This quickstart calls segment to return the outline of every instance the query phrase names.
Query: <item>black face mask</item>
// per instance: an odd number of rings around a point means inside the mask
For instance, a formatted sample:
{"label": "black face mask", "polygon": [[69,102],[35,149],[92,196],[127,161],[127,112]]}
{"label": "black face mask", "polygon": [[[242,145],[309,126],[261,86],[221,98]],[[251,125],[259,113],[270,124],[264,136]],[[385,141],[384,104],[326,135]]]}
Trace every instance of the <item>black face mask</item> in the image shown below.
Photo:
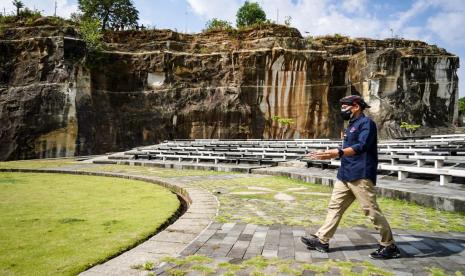
{"label": "black face mask", "polygon": [[340,110],[342,111],[340,113],[344,121],[345,120],[350,120],[353,114],[351,111],[351,108],[350,107],[344,110]]}

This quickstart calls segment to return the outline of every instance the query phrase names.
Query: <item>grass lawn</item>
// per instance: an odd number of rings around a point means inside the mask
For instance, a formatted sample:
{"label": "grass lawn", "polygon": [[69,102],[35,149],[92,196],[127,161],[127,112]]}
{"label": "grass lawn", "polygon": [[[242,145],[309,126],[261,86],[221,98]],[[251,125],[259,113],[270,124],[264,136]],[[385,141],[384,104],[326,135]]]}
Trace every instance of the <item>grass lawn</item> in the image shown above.
{"label": "grass lawn", "polygon": [[[220,203],[220,210],[216,220],[220,222],[240,222],[264,225],[279,224],[309,226],[320,226],[324,221],[332,188],[326,186],[307,183],[303,181],[295,180],[284,177],[266,176],[257,176],[246,178],[224,179],[201,181],[193,183],[213,192],[220,190],[224,190],[222,194],[217,194]],[[429,232],[450,231],[465,232],[465,212],[454,212],[440,211],[404,201],[385,198],[377,198],[380,207],[390,223],[391,227],[398,229],[408,229]],[[356,200],[345,214],[340,225],[345,228],[361,225],[369,228],[373,227],[369,219],[365,217],[358,202]],[[285,201],[276,198],[278,194],[291,196],[295,200]]]}
{"label": "grass lawn", "polygon": [[206,176],[213,175],[236,174],[238,172],[225,172],[209,170],[176,169],[152,167],[150,166],[139,166],[117,165],[113,165],[109,164],[105,165],[99,164],[95,164],[91,167],[88,166],[89,164],[79,162],[72,159],[43,159],[39,160],[22,160],[16,161],[0,162],[0,169],[39,169],[58,168],[66,166],[76,166],[75,169],[79,171],[79,165],[87,166],[81,170],[96,172],[111,172],[116,173],[139,174],[150,176],[154,176],[166,178],[193,176]]}
{"label": "grass lawn", "polygon": [[72,159],[40,159],[35,160],[22,160],[16,161],[0,162],[0,169],[42,169],[60,167],[78,164],[78,162]]}
{"label": "grass lawn", "polygon": [[104,177],[32,173],[0,173],[0,275],[48,275],[52,274],[69,275],[75,274],[124,250],[147,238],[177,210],[180,204],[175,195],[168,190],[159,186],[139,181]]}

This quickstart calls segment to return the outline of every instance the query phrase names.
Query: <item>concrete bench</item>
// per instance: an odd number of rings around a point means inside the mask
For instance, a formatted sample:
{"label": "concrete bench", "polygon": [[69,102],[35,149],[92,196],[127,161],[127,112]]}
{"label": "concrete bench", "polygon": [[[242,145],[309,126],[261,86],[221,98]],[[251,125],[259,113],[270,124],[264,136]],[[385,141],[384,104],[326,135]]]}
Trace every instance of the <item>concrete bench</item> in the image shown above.
{"label": "concrete bench", "polygon": [[402,166],[394,165],[380,164],[378,169],[382,170],[393,171],[398,171],[398,180],[400,181],[408,177],[408,173],[415,173],[429,175],[440,175],[440,185],[446,185],[451,181],[453,176],[458,177],[465,177],[465,169],[456,169],[434,168],[429,168],[413,166]]}
{"label": "concrete bench", "polygon": [[414,156],[409,156],[409,159],[416,160],[417,162],[417,166],[420,167],[424,166],[426,162],[431,162],[431,160],[434,164],[434,168],[441,168],[443,167],[445,163],[452,164],[465,164],[465,157],[449,156],[424,155],[416,155]]}
{"label": "concrete bench", "polygon": [[408,149],[403,148],[397,149],[399,148],[393,149],[388,149],[382,148],[377,151],[380,153],[384,153],[394,155],[401,153],[406,154],[418,154],[432,151],[433,150],[428,148],[424,149],[425,148],[415,149],[416,148]]}

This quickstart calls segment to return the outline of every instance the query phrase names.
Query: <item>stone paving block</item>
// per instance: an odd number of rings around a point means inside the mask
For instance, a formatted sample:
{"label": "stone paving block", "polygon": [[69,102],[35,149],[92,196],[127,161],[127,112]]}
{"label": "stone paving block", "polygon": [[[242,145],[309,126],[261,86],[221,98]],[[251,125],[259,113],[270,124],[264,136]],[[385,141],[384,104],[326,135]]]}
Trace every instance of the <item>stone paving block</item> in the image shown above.
{"label": "stone paving block", "polygon": [[[348,238],[347,234],[343,233],[345,234],[335,234],[332,240],[337,241],[350,241],[349,236]],[[358,237],[358,234],[357,235]]]}
{"label": "stone paving block", "polygon": [[215,239],[216,241],[216,239],[223,240],[227,235],[227,233],[223,233],[222,231],[217,231],[212,235],[211,239]]}
{"label": "stone paving block", "polygon": [[[459,255],[452,255],[454,256],[449,256],[450,260],[455,262],[457,263],[465,266],[465,257],[463,257]],[[465,267],[464,268],[465,270]]]}
{"label": "stone paving block", "polygon": [[257,232],[267,232],[269,229],[269,227],[267,226],[257,226],[256,231]]}
{"label": "stone paving block", "polygon": [[141,251],[145,251],[149,253],[160,254],[176,254],[181,251],[185,246],[186,248],[186,244],[180,243],[167,242],[159,241],[155,242],[151,241],[148,241],[138,246],[138,247],[134,248],[134,252]]}
{"label": "stone paving block", "polygon": [[296,261],[304,262],[308,263],[310,263],[312,262],[311,253],[307,251],[308,252],[295,251],[295,256],[294,256]]}
{"label": "stone paving block", "polygon": [[216,222],[214,222],[210,224],[209,229],[212,229],[217,230],[221,228],[222,227],[222,223]]}
{"label": "stone paving block", "polygon": [[310,251],[312,259],[327,259],[329,258],[328,253],[325,253],[314,250],[312,250]]}
{"label": "stone paving block", "polygon": [[257,243],[255,242],[261,243],[263,242],[264,243],[266,239],[267,232],[260,232],[256,231],[253,236],[252,239],[251,243]]}
{"label": "stone paving block", "polygon": [[278,250],[270,250],[264,249],[262,252],[262,256],[265,258],[274,258],[278,257]]}
{"label": "stone paving block", "polygon": [[439,257],[431,258],[435,261],[428,260],[425,266],[433,266],[433,264],[435,264],[434,266],[441,267],[445,270],[454,271],[461,271],[465,272],[465,266],[461,264],[455,262],[449,257],[451,256],[446,256],[442,257]]}
{"label": "stone paving block", "polygon": [[279,242],[280,232],[279,230],[271,230],[271,229],[267,231],[266,241],[268,242],[275,241]]}
{"label": "stone paving block", "polygon": [[292,247],[279,246],[278,249],[278,257],[281,259],[294,259],[294,248]]}
{"label": "stone paving block", "polygon": [[302,273],[302,276],[313,276],[317,274],[316,272],[308,270],[304,270]]}
{"label": "stone paving block", "polygon": [[253,236],[252,234],[241,234],[238,238],[238,240],[243,241],[251,241]]}
{"label": "stone paving block", "polygon": [[238,223],[234,225],[229,232],[230,234],[234,233],[238,235],[242,233],[245,229],[247,225],[248,224],[242,224],[244,223],[240,224]]}
{"label": "stone paving block", "polygon": [[436,250],[437,250],[437,248],[443,247],[433,238],[423,237],[422,242],[423,243]]}
{"label": "stone paving block", "polygon": [[222,242],[222,244],[232,244],[236,243],[236,242],[238,239],[238,237],[228,237],[228,236],[224,238]]}
{"label": "stone paving block", "polygon": [[422,240],[422,239],[418,237],[413,235],[409,235],[401,234],[402,235],[398,235],[398,237],[405,241],[410,242],[418,242]]}
{"label": "stone paving block", "polygon": [[424,253],[428,253],[433,251],[433,248],[429,246],[425,243],[422,241],[417,241],[413,242],[410,242],[410,246],[411,245],[419,250]]}
{"label": "stone paving block", "polygon": [[149,239],[151,241],[161,241],[177,243],[183,243],[188,244],[198,236],[195,234],[188,233],[170,232],[162,231],[162,232],[156,235]]}
{"label": "stone paving block", "polygon": [[450,242],[440,242],[440,244],[448,250],[453,252],[456,253],[464,251],[465,248],[459,244]]}
{"label": "stone paving block", "polygon": [[400,244],[402,245],[398,245],[399,249],[404,252],[408,256],[413,256],[417,255],[422,254],[419,250],[412,246],[407,244]]}
{"label": "stone paving block", "polygon": [[360,261],[364,259],[360,254],[359,252],[351,250],[343,250],[342,252],[346,259],[349,260],[358,260]]}
{"label": "stone paving block", "polygon": [[219,245],[222,241],[222,239],[214,238],[212,236],[212,238],[208,240],[205,244],[207,246],[219,246]]}
{"label": "stone paving block", "polygon": [[330,249],[329,253],[328,251],[328,256],[330,259],[337,260],[346,260],[346,257],[341,251],[337,250],[332,250]]}
{"label": "stone paving block", "polygon": [[246,259],[250,259],[261,255],[261,253],[259,252],[246,252],[246,255],[245,253],[243,259],[248,260]]}
{"label": "stone paving block", "polygon": [[170,231],[184,233],[189,233],[198,234],[204,230],[206,226],[184,226],[180,224],[173,224],[165,229],[165,231]]}
{"label": "stone paving block", "polygon": [[298,237],[305,236],[306,234],[305,230],[300,230],[294,229],[292,232],[292,233],[294,237]]}
{"label": "stone paving block", "polygon": [[360,240],[362,239],[360,235],[357,232],[353,231],[346,231],[345,234],[350,240],[355,240],[353,239]]}
{"label": "stone paving block", "polygon": [[387,265],[385,261],[381,260],[375,260],[368,258],[368,261],[375,265],[376,266],[380,268],[384,268],[388,266]]}
{"label": "stone paving block", "polygon": [[219,233],[226,233],[228,232],[234,227],[235,223],[225,223],[218,232]]}
{"label": "stone paving block", "polygon": [[186,256],[193,255],[201,248],[204,243],[205,242],[202,242],[194,241],[185,248],[181,253],[182,256]]}
{"label": "stone paving block", "polygon": [[216,257],[226,257],[230,251],[233,246],[233,244],[221,244],[218,249],[213,250],[211,256]]}
{"label": "stone paving block", "polygon": [[301,241],[301,237],[299,236],[295,236],[294,239],[294,245],[295,251],[297,251],[306,252],[307,250],[307,246]]}
{"label": "stone paving block", "polygon": [[400,259],[393,259],[389,260],[389,264],[392,268],[400,270],[405,271],[406,268],[407,270],[407,266],[401,262],[402,258],[398,258]]}
{"label": "stone paving block", "polygon": [[247,241],[240,241],[236,242],[230,251],[227,256],[233,258],[243,258],[244,255],[249,245],[249,242]]}
{"label": "stone paving block", "polygon": [[281,225],[279,224],[274,224],[269,226],[269,230],[278,230],[278,232],[281,228]]}
{"label": "stone paving block", "polygon": [[212,229],[208,229],[206,230],[202,233],[201,234],[196,240],[199,242],[206,242],[208,240],[215,234],[216,230]]}
{"label": "stone paving block", "polygon": [[263,245],[264,251],[265,249],[268,250],[278,250],[279,246],[279,243],[266,243]]}
{"label": "stone paving block", "polygon": [[291,234],[293,233],[293,229],[292,226],[282,225],[281,228],[280,232],[286,234]]}
{"label": "stone paving block", "polygon": [[294,245],[294,239],[293,235],[289,234],[285,234],[281,233],[279,241],[279,245],[281,246],[288,247],[293,247]]}
{"label": "stone paving block", "polygon": [[242,232],[243,235],[253,235],[256,230],[258,226],[253,224],[247,224],[245,228]]}

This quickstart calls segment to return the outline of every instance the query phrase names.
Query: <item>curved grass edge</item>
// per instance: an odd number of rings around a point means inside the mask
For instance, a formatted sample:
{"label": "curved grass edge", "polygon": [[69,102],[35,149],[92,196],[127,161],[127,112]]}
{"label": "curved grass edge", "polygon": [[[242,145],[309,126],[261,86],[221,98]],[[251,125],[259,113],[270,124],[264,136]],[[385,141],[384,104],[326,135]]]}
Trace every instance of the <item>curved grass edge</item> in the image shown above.
{"label": "curved grass edge", "polygon": [[185,214],[192,202],[192,200],[186,189],[160,180],[137,176],[115,173],[107,173],[83,171],[60,170],[40,169],[29,169],[7,168],[0,168],[0,172],[21,173],[45,173],[43,174],[52,173],[60,174],[81,175],[90,176],[109,177],[140,181],[162,186],[175,194],[180,202],[180,205],[176,211],[163,223],[158,227],[152,231],[145,237],[138,240],[103,258],[102,258],[91,264],[86,265],[79,273],[83,272],[93,267],[104,263],[132,249],[145,242],[154,236],[160,233],[179,219],[183,215]]}

